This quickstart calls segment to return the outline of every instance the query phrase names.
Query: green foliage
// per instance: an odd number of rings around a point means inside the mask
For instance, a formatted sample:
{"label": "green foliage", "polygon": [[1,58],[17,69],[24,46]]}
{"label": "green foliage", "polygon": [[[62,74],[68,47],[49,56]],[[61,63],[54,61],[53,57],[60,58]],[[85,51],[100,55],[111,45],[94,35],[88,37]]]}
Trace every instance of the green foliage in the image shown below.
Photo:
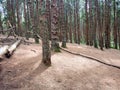
{"label": "green foliage", "polygon": [[38,35],[34,35],[35,43],[38,44],[39,44],[39,39]]}
{"label": "green foliage", "polygon": [[56,43],[56,45],[54,45],[53,51],[56,52],[61,52],[60,49],[59,43]]}
{"label": "green foliage", "polygon": [[60,47],[56,48],[55,47],[54,52],[61,52],[60,49]]}
{"label": "green foliage", "polygon": [[94,47],[97,48],[98,48],[97,40],[94,40]]}
{"label": "green foliage", "polygon": [[66,44],[64,43],[62,43],[62,47],[65,48],[66,48]]}

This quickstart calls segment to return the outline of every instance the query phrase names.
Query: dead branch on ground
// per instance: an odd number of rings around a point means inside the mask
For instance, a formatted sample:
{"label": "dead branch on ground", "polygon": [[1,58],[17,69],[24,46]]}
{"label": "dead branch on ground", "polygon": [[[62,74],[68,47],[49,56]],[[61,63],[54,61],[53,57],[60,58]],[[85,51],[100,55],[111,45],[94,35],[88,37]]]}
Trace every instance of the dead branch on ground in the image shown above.
{"label": "dead branch on ground", "polygon": [[93,57],[86,55],[80,53],[72,52],[66,49],[60,47],[60,49],[71,54],[84,57],[84,58],[88,58],[89,59],[100,63],[105,65],[110,66],[115,68],[120,69],[120,66],[113,65],[102,61]]}

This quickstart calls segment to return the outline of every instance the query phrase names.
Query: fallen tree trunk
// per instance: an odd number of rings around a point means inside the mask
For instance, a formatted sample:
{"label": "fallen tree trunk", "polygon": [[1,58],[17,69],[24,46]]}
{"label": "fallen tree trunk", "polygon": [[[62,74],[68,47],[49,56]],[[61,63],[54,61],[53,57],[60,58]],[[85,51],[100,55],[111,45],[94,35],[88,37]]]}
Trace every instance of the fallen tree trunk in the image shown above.
{"label": "fallen tree trunk", "polygon": [[6,45],[0,48],[0,58],[2,58],[8,51],[9,46],[7,45]]}
{"label": "fallen tree trunk", "polygon": [[9,47],[6,54],[4,55],[8,58],[10,58],[14,52],[21,42],[21,40],[17,40],[16,42]]}
{"label": "fallen tree trunk", "polygon": [[0,30],[0,32],[4,32],[13,31],[11,30],[15,28],[15,26],[8,29],[2,30]]}

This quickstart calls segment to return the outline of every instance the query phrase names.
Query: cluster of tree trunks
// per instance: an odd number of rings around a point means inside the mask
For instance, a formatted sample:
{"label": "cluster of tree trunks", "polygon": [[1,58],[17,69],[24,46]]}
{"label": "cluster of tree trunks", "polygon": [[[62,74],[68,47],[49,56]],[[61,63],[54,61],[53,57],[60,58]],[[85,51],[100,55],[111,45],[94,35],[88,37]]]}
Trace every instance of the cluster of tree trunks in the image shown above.
{"label": "cluster of tree trunks", "polygon": [[[42,36],[42,30],[40,30],[40,22],[39,20],[45,9],[47,7],[47,12],[48,12],[47,19],[48,24],[49,40],[51,40],[52,44],[51,43],[52,48],[56,46],[59,47],[58,42],[58,41],[62,41],[62,46],[66,46],[66,42],[72,42],[80,44],[82,42],[81,41],[87,44],[88,45],[98,48],[99,46],[102,51],[104,47],[107,48],[113,47],[117,49],[120,48],[120,42],[119,21],[119,17],[120,19],[119,12],[120,14],[119,7],[119,0],[84,0],[86,1],[78,0],[28,0],[6,0],[6,6],[3,7],[7,10],[4,12],[8,15],[7,16],[6,22],[9,21],[12,27],[16,26],[15,32],[17,35],[24,36],[28,39],[31,37],[30,33],[32,30],[32,37],[34,37],[36,43],[39,43],[39,40],[38,35]],[[0,14],[0,27],[2,31],[3,29],[2,23],[1,12]],[[82,3],[80,6],[81,2],[85,3],[84,8]],[[23,32],[23,21],[24,23],[24,28],[25,30]],[[22,9],[24,9],[24,12],[22,12]],[[9,23],[7,26],[10,27]],[[46,6],[47,5],[44,4],[49,4]],[[24,15],[24,17],[21,16]]]}

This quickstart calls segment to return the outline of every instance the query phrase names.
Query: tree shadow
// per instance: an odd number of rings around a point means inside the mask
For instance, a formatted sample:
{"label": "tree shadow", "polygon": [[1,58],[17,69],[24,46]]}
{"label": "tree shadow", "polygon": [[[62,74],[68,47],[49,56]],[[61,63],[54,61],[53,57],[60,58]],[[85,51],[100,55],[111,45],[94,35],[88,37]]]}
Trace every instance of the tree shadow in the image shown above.
{"label": "tree shadow", "polygon": [[0,58],[0,62],[4,61],[3,60],[3,58]]}
{"label": "tree shadow", "polygon": [[[34,79],[34,76],[35,78],[38,74],[39,75],[49,68],[48,66],[45,66],[41,61],[39,65],[35,70],[32,71],[28,74],[23,77],[18,78],[14,81],[11,82],[6,86],[2,88],[6,88],[8,89],[6,90],[11,89],[12,90],[14,88],[15,89],[22,88],[23,87],[24,89],[24,85],[29,85],[27,86],[31,85],[30,81]],[[21,73],[22,73],[22,72],[21,71]],[[1,87],[1,86],[0,85],[0,87]],[[3,90],[4,90],[5,89],[3,89]]]}
{"label": "tree shadow", "polygon": [[29,74],[29,76],[31,79],[38,75],[39,75],[48,69],[50,66],[46,66],[41,60],[41,62],[37,68]]}

